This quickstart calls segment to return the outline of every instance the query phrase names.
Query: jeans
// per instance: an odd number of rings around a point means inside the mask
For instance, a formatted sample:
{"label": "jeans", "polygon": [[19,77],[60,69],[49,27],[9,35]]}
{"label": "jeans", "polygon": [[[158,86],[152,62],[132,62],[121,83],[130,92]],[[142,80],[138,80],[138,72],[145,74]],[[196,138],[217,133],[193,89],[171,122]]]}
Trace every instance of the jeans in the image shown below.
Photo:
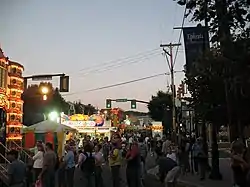
{"label": "jeans", "polygon": [[75,167],[71,168],[69,168],[65,170],[65,174],[66,184],[67,187],[74,187],[74,173]]}
{"label": "jeans", "polygon": [[54,168],[50,168],[43,173],[41,181],[42,181],[42,187],[55,187],[55,172]]}
{"label": "jeans", "polygon": [[95,187],[95,178],[94,174],[87,173],[83,173],[83,176],[82,181],[83,187]]}
{"label": "jeans", "polygon": [[95,187],[103,187],[103,181],[102,174],[102,170],[101,166],[97,166],[95,169]]}
{"label": "jeans", "polygon": [[120,187],[120,165],[114,165],[116,166],[111,166],[111,170],[113,183],[113,187]]}
{"label": "jeans", "polygon": [[205,158],[199,158],[198,162],[199,160],[199,170],[200,178],[203,179],[205,178],[206,174],[207,165],[206,160]]}
{"label": "jeans", "polygon": [[40,174],[42,170],[42,168],[33,168],[33,182],[35,183],[38,178],[38,177]]}
{"label": "jeans", "polygon": [[194,167],[194,171],[197,173],[199,170],[199,158],[198,157],[194,157],[193,160]]}
{"label": "jeans", "polygon": [[126,174],[128,187],[139,187],[141,186],[140,167],[127,167],[126,170]]}

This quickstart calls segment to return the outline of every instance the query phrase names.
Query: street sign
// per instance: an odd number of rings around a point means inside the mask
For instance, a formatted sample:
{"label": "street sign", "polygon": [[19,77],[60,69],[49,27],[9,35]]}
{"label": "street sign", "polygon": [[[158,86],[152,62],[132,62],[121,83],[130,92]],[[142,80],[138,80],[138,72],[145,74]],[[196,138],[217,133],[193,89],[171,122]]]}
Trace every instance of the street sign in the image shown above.
{"label": "street sign", "polygon": [[35,75],[37,76],[32,76],[32,81],[39,81],[52,80],[52,76],[48,75]]}
{"label": "street sign", "polygon": [[119,102],[127,102],[129,100],[125,99],[117,99],[114,101]]}

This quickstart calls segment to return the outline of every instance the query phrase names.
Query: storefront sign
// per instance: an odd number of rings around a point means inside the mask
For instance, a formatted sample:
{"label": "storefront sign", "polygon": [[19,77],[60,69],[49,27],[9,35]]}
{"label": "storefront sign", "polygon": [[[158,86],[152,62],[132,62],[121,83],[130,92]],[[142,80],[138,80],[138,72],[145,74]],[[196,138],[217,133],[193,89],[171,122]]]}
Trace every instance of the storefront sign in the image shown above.
{"label": "storefront sign", "polygon": [[69,126],[73,128],[82,127],[87,127],[85,126],[89,127],[93,127],[96,126],[96,122],[94,121],[64,121],[63,124]]}

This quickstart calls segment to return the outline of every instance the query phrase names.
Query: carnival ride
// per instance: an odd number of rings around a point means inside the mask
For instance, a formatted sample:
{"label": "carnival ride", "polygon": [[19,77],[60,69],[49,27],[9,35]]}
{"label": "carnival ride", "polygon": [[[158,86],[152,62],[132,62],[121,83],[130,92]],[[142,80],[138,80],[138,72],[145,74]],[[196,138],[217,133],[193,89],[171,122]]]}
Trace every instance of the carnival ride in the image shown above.
{"label": "carnival ride", "polygon": [[21,96],[23,92],[24,86],[24,80],[22,76],[23,70],[24,72],[24,67],[20,64],[16,62],[9,60],[3,53],[0,48],[0,130],[1,128],[0,139],[1,143],[9,148],[10,148],[16,145],[21,145],[22,141],[21,128],[22,130],[23,102]]}

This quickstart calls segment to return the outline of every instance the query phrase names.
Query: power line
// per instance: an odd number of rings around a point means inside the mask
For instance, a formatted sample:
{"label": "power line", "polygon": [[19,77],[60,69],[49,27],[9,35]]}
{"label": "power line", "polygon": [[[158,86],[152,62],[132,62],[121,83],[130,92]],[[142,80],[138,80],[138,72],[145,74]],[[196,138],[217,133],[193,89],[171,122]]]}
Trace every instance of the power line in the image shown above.
{"label": "power line", "polygon": [[[104,66],[118,63],[119,62],[125,61],[128,60],[132,60],[134,58],[142,56],[147,54],[148,53],[156,52],[157,50],[160,51],[160,48],[156,48],[151,50],[150,50],[138,53],[139,54],[132,55],[127,57],[121,58],[107,62],[100,64],[95,64],[95,65],[80,69],[79,72],[86,71],[84,70],[89,70],[95,68]],[[70,72],[67,74],[73,73],[75,72]]]}
{"label": "power line", "polygon": [[[181,25],[181,28],[182,28],[183,28],[185,21],[186,17],[186,13],[187,9],[186,5],[185,5],[183,17]],[[177,49],[175,54],[173,66],[176,64],[177,57],[179,49],[180,46],[177,46]],[[182,31],[184,30],[181,29],[180,32],[178,42],[179,44],[181,41]]]}
{"label": "power line", "polygon": [[[133,83],[149,79],[157,77],[164,75],[170,75],[170,73],[161,73],[159,74],[153,75],[137,79],[124,82],[110,85],[102,87],[94,88],[96,89],[91,89],[80,92],[76,92],[62,95],[62,96],[66,96],[75,95],[76,94],[89,92],[101,90],[109,88],[111,88],[124,85]],[[180,71],[174,71],[174,73],[180,73],[184,71],[182,70]]]}
{"label": "power line", "polygon": [[148,56],[146,56],[142,58],[130,61],[127,61],[125,65],[125,63],[119,63],[115,65],[108,66],[105,68],[101,69],[101,68],[99,69],[88,71],[80,75],[83,75],[80,77],[85,76],[91,74],[95,74],[97,73],[109,71],[115,69],[122,67],[126,65],[131,65],[140,63],[145,61],[151,59],[160,55],[160,53],[155,53],[153,54],[152,54]]}
{"label": "power line", "polygon": [[149,79],[157,77],[164,75],[168,75],[170,73],[162,73],[160,74],[154,75],[145,77],[138,79],[133,80],[120,83],[107,86],[100,87],[98,88],[87,90],[87,92],[97,91],[98,90],[102,90],[104,89],[111,88],[119,86],[133,83]]}
{"label": "power line", "polygon": [[86,90],[82,92],[76,92],[62,95],[65,96],[74,95],[80,93],[86,92],[90,92],[104,89],[115,87],[128,84],[141,81],[148,79],[154,78],[160,76],[164,75],[168,75],[170,73],[160,73],[162,74],[158,74],[154,75],[141,78],[137,79],[124,82],[110,85],[109,86],[99,87],[94,89]]}

